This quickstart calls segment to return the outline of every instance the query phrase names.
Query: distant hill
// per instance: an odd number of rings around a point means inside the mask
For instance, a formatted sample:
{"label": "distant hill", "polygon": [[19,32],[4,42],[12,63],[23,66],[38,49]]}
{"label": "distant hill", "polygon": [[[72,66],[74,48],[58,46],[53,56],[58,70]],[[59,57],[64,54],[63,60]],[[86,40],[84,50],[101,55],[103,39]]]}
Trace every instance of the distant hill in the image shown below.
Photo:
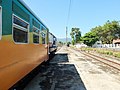
{"label": "distant hill", "polygon": [[[60,41],[64,43],[66,42],[66,38],[57,38],[58,43]],[[71,42],[71,38],[67,38],[67,42]]]}

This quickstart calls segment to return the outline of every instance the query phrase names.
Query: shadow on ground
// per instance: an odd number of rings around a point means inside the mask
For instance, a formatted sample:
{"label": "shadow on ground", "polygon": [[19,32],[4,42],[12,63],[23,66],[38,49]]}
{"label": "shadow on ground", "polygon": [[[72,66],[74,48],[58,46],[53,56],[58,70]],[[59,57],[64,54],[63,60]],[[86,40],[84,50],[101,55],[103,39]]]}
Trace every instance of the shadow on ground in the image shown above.
{"label": "shadow on ground", "polygon": [[53,64],[56,63],[54,64],[63,63],[69,62],[68,58],[68,54],[66,53],[59,53],[55,54],[55,57],[50,60],[50,64]]}
{"label": "shadow on ground", "polygon": [[40,73],[35,77],[25,89],[26,90],[86,90],[86,88],[81,78],[79,73],[77,71],[75,66],[73,65],[75,64],[64,64],[65,62],[69,62],[67,53],[62,54],[58,53],[59,54],[56,54],[54,58],[51,60],[49,65],[42,65],[42,68],[40,69]]}

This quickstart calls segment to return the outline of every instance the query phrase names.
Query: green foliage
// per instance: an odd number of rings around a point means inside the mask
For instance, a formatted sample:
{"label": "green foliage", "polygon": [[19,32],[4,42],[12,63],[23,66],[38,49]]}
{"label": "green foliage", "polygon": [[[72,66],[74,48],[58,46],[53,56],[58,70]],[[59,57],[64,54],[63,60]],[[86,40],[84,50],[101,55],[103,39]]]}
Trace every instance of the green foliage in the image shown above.
{"label": "green foliage", "polygon": [[71,44],[71,42],[67,42],[67,44]]}
{"label": "green foliage", "polygon": [[75,41],[73,39],[72,41],[72,45],[75,45]]}
{"label": "green foliage", "polygon": [[112,55],[119,58],[120,58],[120,52],[117,52]]}
{"label": "green foliage", "polygon": [[82,38],[82,39],[86,45],[87,43],[88,46],[92,46],[96,41],[101,40],[103,44],[111,44],[114,38],[115,39],[116,39],[120,37],[120,25],[118,21],[110,21],[112,22],[108,21],[102,26],[98,26],[94,28],[92,28],[90,32],[86,33]]}
{"label": "green foliage", "polygon": [[72,45],[74,45],[74,44],[79,42],[81,37],[81,33],[79,28],[72,28],[70,35],[71,35],[72,41]]}
{"label": "green foliage", "polygon": [[113,56],[119,58],[120,58],[120,52],[111,50],[109,50],[102,48],[104,49],[94,48],[81,48],[82,51],[87,51],[91,52],[89,51],[96,52],[102,54]]}
{"label": "green foliage", "polygon": [[98,36],[95,34],[97,33],[91,32],[87,33],[86,33],[82,39],[84,43],[85,44],[89,46],[91,46],[98,40]]}
{"label": "green foliage", "polygon": [[63,42],[59,41],[60,44],[63,44]]}
{"label": "green foliage", "polygon": [[[118,21],[113,21],[111,22],[109,21],[103,25],[103,32],[102,39],[103,43],[111,44],[113,40],[114,39],[119,38],[120,34],[119,35],[120,31],[120,26]],[[119,34],[118,35],[118,36],[115,35]]]}

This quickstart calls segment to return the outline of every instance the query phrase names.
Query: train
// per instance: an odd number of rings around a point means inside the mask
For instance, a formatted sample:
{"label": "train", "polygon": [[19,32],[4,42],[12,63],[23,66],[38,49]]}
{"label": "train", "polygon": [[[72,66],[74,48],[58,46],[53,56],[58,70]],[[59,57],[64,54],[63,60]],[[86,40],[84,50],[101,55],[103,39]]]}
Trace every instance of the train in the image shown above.
{"label": "train", "polygon": [[0,0],[0,90],[7,90],[10,88],[34,69],[40,64],[49,60],[49,55],[55,53],[57,49],[57,38],[51,33],[50,33],[48,28],[47,27],[31,9],[26,5],[24,1],[20,0]]}

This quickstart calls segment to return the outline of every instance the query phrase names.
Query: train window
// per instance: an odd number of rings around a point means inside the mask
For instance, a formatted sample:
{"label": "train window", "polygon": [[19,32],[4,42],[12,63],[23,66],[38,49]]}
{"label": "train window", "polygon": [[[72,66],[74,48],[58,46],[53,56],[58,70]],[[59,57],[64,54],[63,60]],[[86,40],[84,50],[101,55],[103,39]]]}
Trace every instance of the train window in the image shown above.
{"label": "train window", "polygon": [[42,32],[41,30],[42,42],[42,44],[46,44],[47,43],[46,40],[46,30],[47,30],[43,25],[41,28]]}
{"label": "train window", "polygon": [[41,34],[42,38],[42,44],[43,44],[47,43],[45,41],[45,37],[46,37],[45,33],[42,32]]}
{"label": "train window", "polygon": [[0,41],[2,37],[2,8],[0,6]]}
{"label": "train window", "polygon": [[28,28],[28,24],[23,21],[17,17],[15,15],[14,17],[14,21],[13,19],[14,22],[13,23],[23,27],[26,28]]}
{"label": "train window", "polygon": [[13,30],[13,37],[15,42],[17,42],[22,43],[20,42],[25,43],[29,42],[27,41],[28,39],[27,40],[28,35],[27,32],[26,32],[14,27]]}
{"label": "train window", "polygon": [[16,43],[28,43],[28,34],[29,26],[28,28],[29,24],[17,16],[13,15],[13,38]]}
{"label": "train window", "polygon": [[39,28],[33,27],[33,32],[39,35],[39,31],[41,30],[37,29]]}
{"label": "train window", "polygon": [[33,35],[33,43],[37,43],[38,45],[39,41],[39,36],[34,34]]}
{"label": "train window", "polygon": [[33,43],[37,43],[38,45],[39,41],[39,29],[35,27],[33,27]]}

